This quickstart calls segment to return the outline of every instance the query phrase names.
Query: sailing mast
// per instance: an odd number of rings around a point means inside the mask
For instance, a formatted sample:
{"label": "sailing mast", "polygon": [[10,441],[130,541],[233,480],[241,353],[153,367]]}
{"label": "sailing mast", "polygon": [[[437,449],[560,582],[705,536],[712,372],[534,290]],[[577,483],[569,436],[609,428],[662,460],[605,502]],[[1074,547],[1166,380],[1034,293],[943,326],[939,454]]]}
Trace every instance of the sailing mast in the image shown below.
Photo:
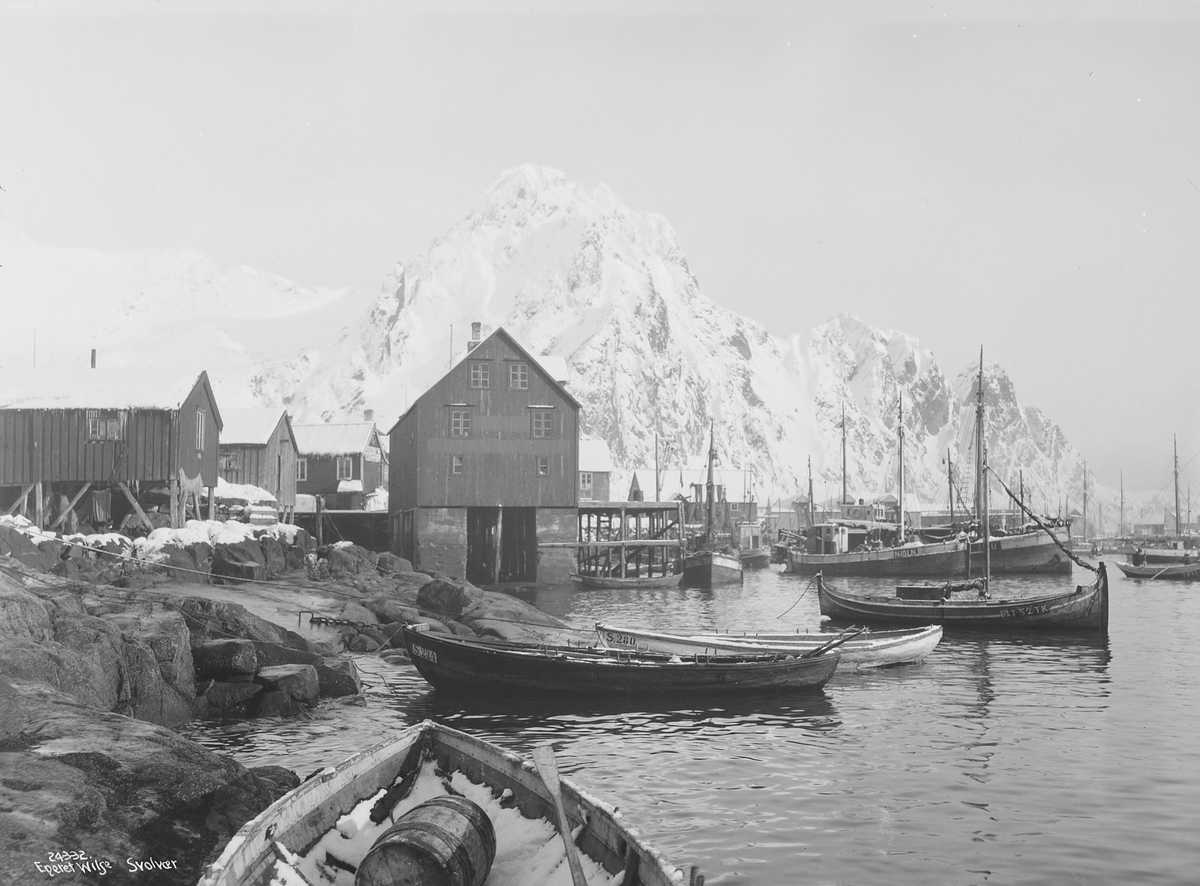
{"label": "sailing mast", "polygon": [[845,407],[844,400],[842,401],[842,418],[841,422],[842,438],[842,490],[841,505],[845,505],[847,501],[847,461]]}
{"label": "sailing mast", "polygon": [[1083,500],[1082,509],[1082,538],[1086,541],[1088,534],[1088,528],[1087,521],[1088,515],[1087,498],[1088,476],[1086,458],[1083,461],[1083,492],[1082,496]]}
{"label": "sailing mast", "polygon": [[707,500],[705,537],[707,546],[712,547],[712,533],[714,498],[714,462],[716,457],[715,442],[715,420],[710,420],[710,447],[708,457],[706,485],[706,496]]}
{"label": "sailing mast", "polygon": [[948,491],[949,501],[949,512],[950,516],[949,523],[952,529],[954,525],[954,492],[952,467],[951,450],[948,449],[947,454]]}
{"label": "sailing mast", "polygon": [[813,483],[811,461],[811,454],[808,457],[808,499],[809,521],[809,526],[814,525],[815,519],[815,507],[813,497]]}
{"label": "sailing mast", "polygon": [[990,582],[990,519],[988,495],[987,458],[983,431],[985,420],[985,412],[983,390],[983,350],[981,345],[978,383],[976,427],[977,487],[977,510],[982,507],[982,533],[984,552],[984,593],[988,593]]}
{"label": "sailing mast", "polygon": [[904,461],[904,438],[903,415],[903,396],[901,391],[899,398],[898,426],[899,438],[899,473],[898,482],[899,486],[898,501],[898,542],[902,544],[904,540]]}
{"label": "sailing mast", "polygon": [[1123,469],[1120,473],[1120,508],[1119,531],[1119,537],[1124,538],[1125,534],[1125,500],[1123,478]]}
{"label": "sailing mast", "polygon": [[985,479],[983,472],[984,463],[983,452],[984,424],[983,364],[983,350],[981,346],[980,353],[977,391],[975,451],[976,465],[975,516],[977,523],[982,519],[982,513]]}
{"label": "sailing mast", "polygon": [[1179,477],[1177,436],[1173,434],[1174,452],[1174,474],[1175,520],[1175,533],[1176,537],[1181,536],[1180,519]]}
{"label": "sailing mast", "polygon": [[654,441],[655,447],[654,451],[655,463],[655,502],[661,501],[661,480],[659,462],[659,447],[658,434],[656,430]]}

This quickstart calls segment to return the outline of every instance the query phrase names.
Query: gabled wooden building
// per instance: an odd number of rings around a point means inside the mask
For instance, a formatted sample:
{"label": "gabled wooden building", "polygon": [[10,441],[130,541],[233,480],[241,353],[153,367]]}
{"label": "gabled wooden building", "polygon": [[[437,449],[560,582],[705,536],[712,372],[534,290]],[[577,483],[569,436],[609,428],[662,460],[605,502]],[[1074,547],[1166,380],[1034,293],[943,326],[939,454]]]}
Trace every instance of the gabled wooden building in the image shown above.
{"label": "gabled wooden building", "polygon": [[221,476],[230,483],[255,485],[273,494],[285,522],[291,522],[295,507],[298,447],[287,411],[277,407],[252,407],[248,408],[227,408],[223,413],[224,422],[219,449]]}
{"label": "gabled wooden building", "polygon": [[171,526],[183,524],[189,501],[195,502],[195,515],[200,515],[198,494],[207,487],[209,502],[218,477],[218,446],[222,420],[206,371],[177,381],[162,373],[112,369],[40,370],[0,376],[0,512],[22,512],[41,525],[56,528],[71,524],[86,507],[88,523],[120,525],[122,514],[134,513],[149,528],[162,521],[152,520],[145,511],[166,506]]}
{"label": "gabled wooden building", "polygon": [[392,469],[389,491],[392,550],[411,559],[417,567],[481,583],[504,581],[565,581],[575,567],[578,490],[578,423],[580,404],[550,372],[501,327],[480,340],[476,326],[470,348],[450,371],[416,400],[390,430]]}
{"label": "gabled wooden building", "polygon": [[294,424],[293,431],[299,448],[296,466],[296,493],[322,496],[325,508],[337,510],[363,510],[365,505],[365,497],[379,487],[388,488],[389,457],[371,413],[367,410],[363,422],[307,424]]}

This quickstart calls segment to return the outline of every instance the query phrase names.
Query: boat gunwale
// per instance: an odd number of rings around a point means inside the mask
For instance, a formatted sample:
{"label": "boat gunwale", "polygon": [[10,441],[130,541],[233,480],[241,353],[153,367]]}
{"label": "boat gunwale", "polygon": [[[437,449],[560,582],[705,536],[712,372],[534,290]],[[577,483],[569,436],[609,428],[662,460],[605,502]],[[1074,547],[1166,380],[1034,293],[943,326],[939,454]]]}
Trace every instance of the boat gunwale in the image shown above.
{"label": "boat gunwale", "polygon": [[[392,784],[413,765],[418,765],[427,747],[440,762],[451,751],[460,759],[450,765],[497,795],[509,787],[523,816],[545,819],[557,830],[554,806],[548,791],[532,762],[505,748],[427,719],[404,728],[401,732],[318,772],[245,823],[231,838],[214,861],[207,866],[196,886],[257,886],[270,883],[279,844],[298,855],[307,852],[354,807]],[[638,859],[635,886],[677,886],[688,873],[670,862],[633,828],[619,821],[617,809],[586,792],[568,777],[562,777],[562,797],[572,829],[585,825],[577,840],[584,852],[612,876],[627,868],[635,855]],[[284,844],[289,834],[305,835],[302,847]],[[486,771],[498,777],[499,785],[487,778]],[[334,790],[329,785],[339,780],[346,782]]]}

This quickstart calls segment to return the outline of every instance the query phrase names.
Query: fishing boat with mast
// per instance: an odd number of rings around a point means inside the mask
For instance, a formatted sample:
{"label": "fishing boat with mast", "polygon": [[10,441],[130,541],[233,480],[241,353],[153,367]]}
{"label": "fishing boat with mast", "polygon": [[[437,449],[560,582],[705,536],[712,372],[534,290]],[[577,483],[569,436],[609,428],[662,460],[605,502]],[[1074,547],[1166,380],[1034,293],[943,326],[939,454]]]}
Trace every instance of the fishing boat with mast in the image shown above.
{"label": "fishing boat with mast", "polygon": [[[1193,536],[1186,536],[1182,530],[1181,518],[1179,475],[1179,463],[1177,437],[1173,437],[1174,513],[1174,536],[1140,540],[1129,544],[1130,566],[1137,567],[1174,564],[1190,565],[1200,561],[1200,551],[1196,547],[1198,540]],[[1190,486],[1187,501],[1190,521]]]}
{"label": "fishing boat with mast", "polygon": [[[986,444],[980,439],[978,443],[981,459],[977,490],[981,510],[983,573],[981,584],[972,584],[966,595],[956,598],[953,584],[897,587],[893,595],[847,593],[829,586],[821,575],[816,576],[821,613],[834,621],[895,626],[938,624],[948,627],[1007,631],[1035,629],[1061,631],[1107,631],[1109,594],[1107,573],[1103,561],[1096,568],[1078,559],[1054,534],[1049,533],[1068,560],[1096,574],[1093,584],[1049,594],[993,598],[991,594],[992,554],[990,531],[990,478],[996,475],[988,468]],[[1008,494],[1038,526],[1043,524],[999,477],[995,477]],[[982,386],[982,359],[977,408],[977,427],[983,427],[985,414]]]}
{"label": "fishing boat with mast", "polygon": [[741,584],[743,580],[743,565],[738,553],[718,550],[715,544],[713,528],[714,493],[714,466],[716,458],[715,437],[715,422],[711,422],[706,482],[706,507],[705,530],[697,548],[683,558],[681,585],[689,587],[711,587],[730,584]]}
{"label": "fishing boat with mast", "polygon": [[[977,421],[975,432],[976,470],[975,515],[968,527],[950,527],[941,541],[910,540],[904,526],[904,462],[903,403],[899,407],[899,520],[891,525],[849,520],[829,521],[810,528],[804,547],[791,547],[785,571],[804,575],[894,577],[968,577],[979,576],[985,555],[989,557],[992,574],[1071,573],[1071,562],[1058,538],[1069,532],[1069,526],[1049,526],[1046,521],[1025,525],[1018,530],[992,535],[987,542],[983,541],[980,485],[984,427]],[[978,399],[983,402],[983,360],[981,351],[978,380]],[[843,487],[846,470],[843,454]],[[845,430],[843,421],[843,453]]]}

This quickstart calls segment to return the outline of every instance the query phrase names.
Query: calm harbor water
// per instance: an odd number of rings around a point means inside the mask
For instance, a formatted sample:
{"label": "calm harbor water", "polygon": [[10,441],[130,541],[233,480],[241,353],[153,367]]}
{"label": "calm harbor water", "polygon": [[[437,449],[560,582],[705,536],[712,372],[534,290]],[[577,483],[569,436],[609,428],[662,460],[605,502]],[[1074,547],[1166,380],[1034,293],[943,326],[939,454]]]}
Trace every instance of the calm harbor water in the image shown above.
{"label": "calm harbor water", "polygon": [[[1200,865],[1200,616],[1200,584],[1126,581],[1114,566],[1111,570],[1111,621],[1108,639],[948,636],[923,665],[837,674],[823,692],[811,695],[666,703],[497,700],[485,709],[438,696],[411,667],[390,666],[369,655],[359,659],[370,686],[367,705],[324,703],[309,720],[195,724],[189,736],[248,765],[281,764],[305,775],[386,737],[387,732],[428,717],[526,753],[535,743],[554,738],[562,771],[622,809],[628,820],[678,865],[699,864],[710,884],[870,883],[1195,883]],[[818,602],[807,578],[782,575],[773,568],[748,574],[744,586],[713,590],[593,591],[546,587],[529,596],[531,602],[583,628],[600,621],[656,627],[789,630],[818,624]],[[1061,589],[1069,578],[996,579],[993,594]],[[844,580],[838,584],[867,588],[871,580]],[[1074,582],[1087,582],[1091,575],[1077,568]]]}

